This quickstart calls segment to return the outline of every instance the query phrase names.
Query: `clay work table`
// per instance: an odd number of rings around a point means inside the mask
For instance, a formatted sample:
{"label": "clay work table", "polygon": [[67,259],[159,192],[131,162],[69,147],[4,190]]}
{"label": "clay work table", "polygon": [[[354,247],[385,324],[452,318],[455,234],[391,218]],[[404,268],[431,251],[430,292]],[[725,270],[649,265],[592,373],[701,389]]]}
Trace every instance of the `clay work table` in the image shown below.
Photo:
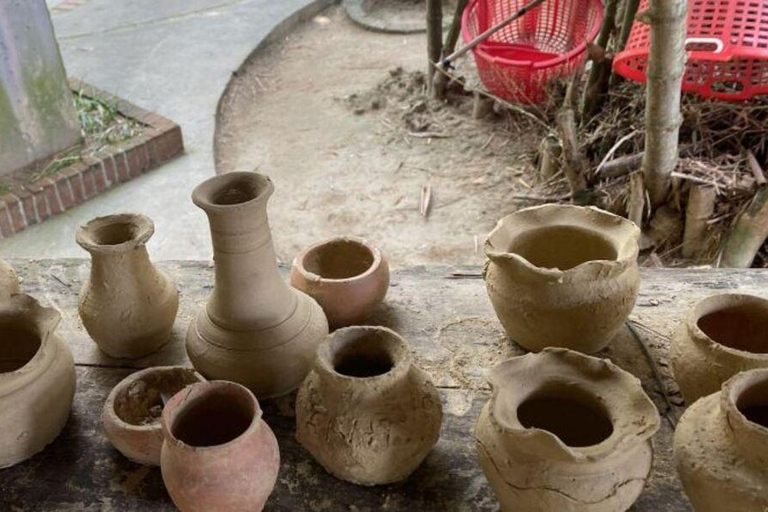
{"label": "clay work table", "polygon": [[[430,373],[441,391],[445,415],[440,441],[421,468],[404,484],[378,488],[364,488],[343,483],[326,474],[295,441],[291,398],[264,404],[266,419],[279,438],[282,464],[276,490],[267,505],[267,510],[417,510],[424,511],[497,510],[496,502],[475,459],[472,432],[477,415],[489,396],[483,372],[497,362],[522,352],[506,339],[488,301],[481,278],[447,279],[450,269],[416,267],[394,271],[388,301],[371,322],[386,325],[401,333],[412,345],[416,361]],[[70,343],[77,364],[78,384],[72,415],[62,435],[45,451],[22,464],[0,471],[0,509],[47,510],[174,510],[164,489],[159,470],[133,465],[112,448],[103,436],[99,420],[100,409],[111,387],[136,368],[157,365],[188,364],[182,340],[193,313],[209,294],[214,273],[207,262],[166,262],[158,265],[172,274],[181,290],[181,305],[171,342],[156,354],[138,361],[114,360],[100,352],[82,328],[77,313],[78,290],[89,269],[86,260],[11,261],[23,280],[21,290],[62,311],[61,335]],[[715,270],[650,270],[643,270],[641,293],[632,318],[640,324],[636,330],[644,340],[661,373],[673,410],[668,413],[673,420],[682,413],[682,400],[668,374],[666,337],[673,331],[689,304],[712,293],[734,290],[766,296],[768,292],[768,272]],[[671,462],[671,422],[663,416],[661,430],[654,442],[656,451],[652,478],[633,510],[655,512],[691,510],[680,490]],[[637,375],[662,412],[667,408],[641,344],[626,328],[602,355]]]}

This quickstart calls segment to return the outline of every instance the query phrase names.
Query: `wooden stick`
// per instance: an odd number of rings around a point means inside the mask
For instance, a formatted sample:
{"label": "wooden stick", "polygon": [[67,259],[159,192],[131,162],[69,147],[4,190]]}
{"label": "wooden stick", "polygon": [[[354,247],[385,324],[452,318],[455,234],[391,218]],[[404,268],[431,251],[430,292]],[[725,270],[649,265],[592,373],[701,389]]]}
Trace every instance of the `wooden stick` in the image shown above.
{"label": "wooden stick", "polygon": [[560,169],[560,160],[562,153],[562,148],[558,139],[552,135],[548,135],[542,139],[539,148],[539,180],[546,181],[558,173]]}
{"label": "wooden stick", "polygon": [[445,39],[442,50],[442,55],[444,59],[449,55],[454,52],[461,30],[461,24],[463,13],[469,0],[458,0],[456,4],[456,8],[451,26]]}
{"label": "wooden stick", "polygon": [[627,207],[627,216],[629,220],[635,223],[638,227],[642,228],[643,222],[643,214],[645,203],[645,191],[643,177],[643,172],[635,171],[630,176],[630,190]]}
{"label": "wooden stick", "polygon": [[592,58],[592,65],[585,88],[581,113],[585,116],[591,116],[597,111],[604,101],[608,91],[611,70],[612,58],[606,55],[609,39],[615,27],[615,22],[618,0],[606,0],[603,21],[598,36],[595,41],[598,50],[599,58]]}
{"label": "wooden stick", "polygon": [[473,101],[473,119],[482,119],[489,116],[493,111],[494,100],[486,97],[475,91]]}
{"label": "wooden stick", "polygon": [[751,266],[756,254],[768,236],[768,186],[763,186],[758,191],[747,208],[740,215],[734,227],[726,239],[718,267],[733,268],[747,268]]}
{"label": "wooden stick", "polygon": [[713,187],[701,185],[692,185],[690,189],[687,202],[685,225],[682,252],[683,258],[694,259],[698,259],[702,254],[705,247],[709,232],[708,220],[714,212],[715,204],[716,192]]}
{"label": "wooden stick", "polygon": [[562,169],[569,183],[573,200],[578,203],[584,195],[587,185],[585,174],[585,160],[578,145],[574,103],[576,84],[580,77],[580,73],[577,73],[569,84],[566,93],[563,106],[556,116],[558,131],[562,147],[563,161]]}
{"label": "wooden stick", "polygon": [[623,14],[623,18],[618,39],[615,45],[616,52],[622,51],[625,47],[629,37],[639,6],[640,0],[626,0],[625,9]]}
{"label": "wooden stick", "polygon": [[762,186],[766,184],[766,179],[762,168],[756,158],[754,154],[751,150],[747,150],[747,161],[751,171],[753,174],[758,185]]}
{"label": "wooden stick", "polygon": [[442,47],[442,0],[426,0],[426,16],[428,63],[427,83],[431,86],[435,69],[433,63],[438,61],[441,57]]}

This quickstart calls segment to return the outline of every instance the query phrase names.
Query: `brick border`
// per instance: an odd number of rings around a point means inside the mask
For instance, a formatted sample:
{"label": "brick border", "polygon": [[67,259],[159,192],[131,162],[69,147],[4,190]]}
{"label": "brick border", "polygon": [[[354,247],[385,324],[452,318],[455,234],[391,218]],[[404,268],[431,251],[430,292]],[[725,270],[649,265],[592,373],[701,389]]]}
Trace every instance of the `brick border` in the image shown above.
{"label": "brick border", "polygon": [[70,86],[73,91],[84,90],[86,95],[113,105],[119,113],[144,125],[142,133],[123,142],[113,145],[96,155],[83,156],[82,160],[29,184],[9,184],[9,191],[0,196],[0,239],[6,238],[46,219],[64,212],[119,184],[140,176],[182,153],[184,149],[182,133],[179,125],[163,116],[143,109],[75,78],[69,78]]}

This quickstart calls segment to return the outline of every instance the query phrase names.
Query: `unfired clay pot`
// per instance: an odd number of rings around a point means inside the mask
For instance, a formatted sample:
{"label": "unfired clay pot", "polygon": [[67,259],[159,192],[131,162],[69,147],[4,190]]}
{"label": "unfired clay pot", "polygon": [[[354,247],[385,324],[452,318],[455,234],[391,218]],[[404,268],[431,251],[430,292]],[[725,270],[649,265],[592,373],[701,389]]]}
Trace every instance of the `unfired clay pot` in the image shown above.
{"label": "unfired clay pot", "polygon": [[160,453],[163,441],[160,417],[163,409],[163,403],[182,389],[191,384],[204,381],[204,378],[192,369],[180,367],[166,366],[148,368],[134,373],[125,378],[113,388],[104,405],[101,416],[102,424],[106,434],[112,445],[131,461],[141,464],[153,466],[160,466]]}
{"label": "unfired clay pot", "polygon": [[210,222],[215,262],[215,286],[207,303],[190,326],[187,335],[187,352],[195,368],[207,378],[230,380],[244,384],[261,399],[283,395],[297,388],[311,368],[317,346],[328,333],[327,320],[320,306],[310,297],[286,284],[279,273],[267,216],[267,201],[275,189],[269,177],[249,172],[234,172],[217,176],[202,183],[192,193],[193,202],[205,211]]}
{"label": "unfired clay pot", "polygon": [[768,367],[768,300],[744,294],[719,294],[707,298],[694,305],[688,312],[673,338],[670,347],[670,358],[675,379],[687,403],[692,404],[699,398],[719,391],[723,383],[739,372],[752,369]]}
{"label": "unfired clay pot", "polygon": [[516,342],[528,350],[537,351],[549,346],[562,347],[592,354],[607,346],[619,330],[634,306],[639,287],[639,275],[637,262],[639,231],[635,223],[596,208],[567,205],[544,205],[518,211],[502,219],[490,234],[485,245],[485,253],[489,259],[484,274],[488,293],[495,310],[507,334]]}
{"label": "unfired clay pot", "polygon": [[442,418],[442,406],[436,389],[425,373],[413,365],[407,343],[393,331],[382,327],[347,327],[336,331],[320,346],[314,368],[300,388],[296,402],[297,439],[329,473],[343,480],[362,485],[388,484],[406,479],[422,462],[438,439]]}
{"label": "unfired clay pot", "polygon": [[313,245],[299,254],[294,260],[290,278],[293,286],[314,298],[324,310],[330,326],[336,328],[361,323],[370,315],[383,300],[387,292],[389,284],[389,269],[386,261],[379,250],[363,239],[352,237],[338,237]]}
{"label": "unfired clay pot", "polygon": [[493,395],[482,411],[476,426],[476,443],[479,461],[500,503],[502,511],[585,512],[615,512],[627,510],[641,493],[651,468],[652,458],[651,436],[659,429],[659,415],[652,401],[645,395],[637,378],[608,361],[562,349],[547,349],[539,353],[512,358],[496,366],[488,375]]}
{"label": "unfired clay pot", "polygon": [[174,395],[166,405],[162,415],[162,426],[165,439],[161,454],[161,467],[164,483],[175,505],[183,512],[200,511],[252,512],[262,510],[276,482],[280,461],[279,448],[274,434],[262,417],[262,412],[256,398],[247,388],[235,383],[223,381],[195,383]]}
{"label": "unfired clay pot", "polygon": [[0,468],[11,466],[24,460],[39,452],[57,437],[67,421],[74,395],[76,378],[73,358],[67,344],[54,332],[61,318],[56,309],[41,307],[36,300],[27,295],[17,294],[0,304]]}
{"label": "unfired clay pot", "polygon": [[154,267],[150,261],[145,245],[154,232],[154,225],[148,217],[138,214],[118,214],[93,219],[79,229],[76,236],[77,243],[91,254],[92,262],[90,276],[83,285],[80,296],[79,313],[86,330],[102,351],[114,357],[125,358],[137,358],[145,356],[155,351],[169,340],[178,308],[178,292],[174,283],[168,275]]}
{"label": "unfired clay pot", "polygon": [[16,274],[12,267],[8,263],[1,259],[0,260],[0,301],[4,301],[9,299],[11,295],[19,293],[19,282]]}
{"label": "unfired clay pot", "polygon": [[677,469],[685,491],[697,512],[765,512],[768,508],[768,369],[758,369],[738,374],[724,384],[721,391],[702,398],[689,407],[678,423],[674,436],[674,451]]}

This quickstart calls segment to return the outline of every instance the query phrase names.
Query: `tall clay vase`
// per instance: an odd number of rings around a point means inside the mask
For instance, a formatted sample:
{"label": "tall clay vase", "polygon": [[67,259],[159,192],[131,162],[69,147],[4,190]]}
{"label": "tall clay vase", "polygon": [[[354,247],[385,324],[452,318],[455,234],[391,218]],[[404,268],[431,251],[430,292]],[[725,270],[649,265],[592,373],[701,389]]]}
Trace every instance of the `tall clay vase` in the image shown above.
{"label": "tall clay vase", "polygon": [[0,468],[11,466],[24,460],[39,452],[59,435],[67,420],[74,396],[76,378],[73,357],[66,343],[54,332],[61,317],[56,310],[40,306],[31,296],[21,294],[0,303]]}
{"label": "tall clay vase", "polygon": [[280,461],[279,448],[273,432],[262,418],[262,412],[255,397],[246,387],[225,380],[194,384],[180,391],[169,400],[162,413],[162,424],[164,440],[161,452],[161,470],[164,483],[175,505],[183,512],[208,512],[212,511],[249,512],[262,510],[276,482]]}
{"label": "tall clay vase", "polygon": [[413,365],[407,343],[393,331],[382,327],[349,327],[337,330],[320,346],[314,368],[300,388],[296,402],[297,439],[326,470],[338,478],[360,485],[388,484],[406,479],[422,462],[438,439],[442,418],[441,402],[434,386],[425,373]]}
{"label": "tall clay vase", "polygon": [[634,306],[639,287],[639,273],[637,264],[639,229],[630,221],[596,208],[565,205],[546,205],[521,210],[501,219],[484,244],[488,260],[483,275],[491,302],[507,334],[516,342],[528,350],[537,351],[550,346],[566,348],[592,354],[607,346],[622,326]]}
{"label": "tall clay vase", "polygon": [[76,235],[76,242],[91,254],[92,261],[90,275],[83,285],[80,296],[79,313],[86,330],[102,351],[113,357],[124,358],[139,358],[154,352],[169,340],[178,308],[178,292],[172,278],[152,265],[145,245],[154,232],[154,223],[147,217],[140,214],[118,214],[93,219],[79,229]]}
{"label": "tall clay vase", "polygon": [[674,376],[687,403],[692,404],[699,398],[719,391],[723,383],[739,372],[759,368],[768,368],[768,300],[749,295],[730,293],[710,296],[694,305],[688,312],[675,334],[670,345],[670,359]]}
{"label": "tall clay vase", "polygon": [[504,511],[579,512],[615,512],[627,510],[640,495],[650,472],[652,460],[651,436],[659,429],[659,415],[653,403],[644,393],[638,379],[608,361],[562,349],[546,349],[540,353],[513,358],[496,366],[488,375],[493,395],[481,412],[476,427],[476,445],[480,464]]}
{"label": "tall clay vase", "polygon": [[328,333],[327,320],[320,306],[309,296],[288,286],[280,275],[267,217],[267,202],[274,190],[272,182],[267,176],[246,172],[234,172],[217,176],[202,183],[193,191],[192,199],[207,215],[210,223],[215,263],[215,285],[208,302],[191,324],[187,334],[187,352],[195,368],[207,378],[235,381],[251,389],[259,399],[284,395],[297,388],[311,368],[317,346]]}
{"label": "tall clay vase", "polygon": [[19,293],[19,283],[18,278],[13,268],[8,263],[1,259],[0,260],[0,301],[4,301],[9,299],[11,295]]}
{"label": "tall clay vase", "polygon": [[689,407],[680,420],[674,435],[674,451],[677,469],[685,491],[697,512],[765,512],[768,508],[768,369],[758,369],[738,374],[724,384],[721,391],[702,398]]}

